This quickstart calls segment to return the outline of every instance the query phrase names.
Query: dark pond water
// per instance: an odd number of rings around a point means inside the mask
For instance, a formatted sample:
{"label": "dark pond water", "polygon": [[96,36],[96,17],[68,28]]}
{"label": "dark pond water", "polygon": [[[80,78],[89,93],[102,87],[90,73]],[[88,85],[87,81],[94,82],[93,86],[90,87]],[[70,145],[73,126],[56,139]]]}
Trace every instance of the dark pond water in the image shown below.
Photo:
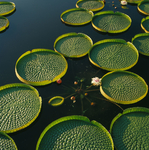
{"label": "dark pond water", "polygon": [[[116,10],[112,5],[112,0],[106,0],[106,4],[103,10],[110,10],[123,12],[130,16],[132,20],[132,24],[130,28],[126,32],[118,34],[104,34],[95,30],[90,23],[86,25],[74,27],[63,24],[60,19],[60,14],[64,11],[71,8],[75,8],[76,0],[16,0],[12,0],[16,5],[16,11],[12,14],[7,17],[10,23],[9,28],[3,32],[0,33],[0,86],[11,83],[19,83],[19,81],[15,74],[15,64],[17,60],[24,52],[37,48],[42,48],[53,49],[53,45],[56,38],[61,35],[66,33],[73,32],[79,32],[84,33],[91,37],[94,43],[98,41],[103,39],[114,38],[120,38],[129,41],[137,34],[143,32],[140,25],[142,17],[143,18],[147,16],[140,14],[137,10],[137,5],[127,5],[128,9],[122,9],[120,5],[118,0],[114,0],[115,5],[117,8]],[[80,59],[67,59],[68,63],[68,70],[66,74],[62,79],[62,84],[57,86],[56,82],[46,86],[36,87],[40,94],[43,100],[42,109],[40,114],[38,118],[28,127],[22,130],[15,133],[9,134],[14,140],[19,150],[34,150],[36,146],[37,141],[41,133],[48,124],[57,119],[64,116],[71,115],[81,115],[81,102],[78,100],[74,105],[68,98],[64,104],[58,107],[53,107],[48,105],[48,101],[51,97],[59,95],[66,96],[69,94],[68,91],[70,84],[72,87],[76,76],[82,78],[86,79],[86,84],[90,84],[91,78],[95,76],[101,77],[108,72],[95,67],[89,62],[88,55]],[[98,103],[96,107],[91,107],[88,102],[84,101],[84,110],[86,110],[84,114],[86,116],[91,120],[95,119],[95,120],[99,122],[109,130],[110,124],[112,120],[117,114],[121,112],[121,109],[113,104],[106,101],[100,100],[98,98]],[[140,54],[138,63],[131,69],[129,70],[141,76],[149,85],[149,70],[149,57],[144,56]],[[147,95],[144,99],[139,102],[135,104],[129,105],[120,105],[124,109],[129,107],[140,106],[149,107],[149,96]],[[100,98],[104,97],[99,93]]]}

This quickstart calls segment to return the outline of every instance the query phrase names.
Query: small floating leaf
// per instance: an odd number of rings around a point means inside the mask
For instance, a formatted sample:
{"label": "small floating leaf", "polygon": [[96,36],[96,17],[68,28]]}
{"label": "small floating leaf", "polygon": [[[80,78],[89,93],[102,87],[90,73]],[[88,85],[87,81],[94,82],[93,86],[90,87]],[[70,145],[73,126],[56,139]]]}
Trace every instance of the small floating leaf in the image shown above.
{"label": "small floating leaf", "polygon": [[125,70],[129,69],[135,65],[138,61],[139,56],[138,51],[133,44],[122,39],[107,39],[99,41],[93,45],[89,52],[89,60],[96,66],[109,71],[120,70]]}
{"label": "small floating leaf", "polygon": [[149,33],[141,33],[136,35],[135,35],[133,39],[132,37],[132,42],[136,48],[137,48],[140,53],[144,55],[149,56]]}
{"label": "small floating leaf", "polygon": [[12,84],[8,84],[0,87],[0,101],[1,103],[0,108],[1,106],[0,112],[1,116],[0,123],[0,131],[7,132],[5,133],[10,133],[15,132],[24,128],[30,125],[38,116],[40,112],[42,103],[41,97],[39,97],[39,94],[37,90],[33,87],[32,86],[20,83],[14,83]]}
{"label": "small floating leaf", "polygon": [[78,8],[82,8],[93,11],[98,11],[104,8],[104,2],[100,0],[80,0],[76,3],[76,7]]}
{"label": "small floating leaf", "polygon": [[76,58],[85,56],[88,52],[93,44],[92,39],[88,36],[86,34],[80,33],[67,33],[62,35],[57,38],[54,44],[54,47],[55,51],[59,52],[65,56],[67,57],[71,57]]}
{"label": "small floating leaf", "polygon": [[118,33],[126,31],[130,26],[132,21],[131,22],[131,18],[127,15],[123,13],[119,12],[107,11],[104,11],[97,13],[93,16],[92,21],[92,26],[99,31],[104,32],[114,33]]}
{"label": "small floating leaf", "polygon": [[90,122],[90,121],[87,117],[74,115],[72,116],[67,116],[56,120],[47,126],[42,133],[39,138],[36,148],[36,150],[41,150],[47,148],[45,149],[50,149],[54,150],[59,149],[59,150],[66,149],[72,150],[73,149],[79,150],[88,149],[107,150],[114,150],[114,147],[113,142],[111,136],[104,126],[103,126],[99,123],[95,121],[94,120]]}
{"label": "small floating leaf", "polygon": [[15,4],[12,2],[0,2],[0,15],[3,15],[1,16],[6,15],[7,15],[11,13],[15,10]]}
{"label": "small floating leaf", "polygon": [[0,32],[6,29],[9,25],[9,21],[6,17],[0,16]]}
{"label": "small floating leaf", "polygon": [[147,95],[148,91],[148,86],[144,80],[143,78],[142,78],[138,75],[134,73],[126,71],[114,71],[108,73],[103,76],[101,81],[102,83],[102,85],[100,87],[100,91],[103,96],[108,99],[114,102],[122,104],[130,104],[135,103],[141,100]]}
{"label": "small floating leaf", "polygon": [[92,20],[93,12],[85,9],[79,8],[73,8],[68,10],[67,10],[62,13],[61,16],[61,20],[65,23],[71,25],[83,25],[88,23]]}
{"label": "small floating leaf", "polygon": [[0,132],[0,149],[3,150],[18,150],[16,145],[14,141],[11,137],[6,134],[2,132]]}
{"label": "small floating leaf", "polygon": [[47,102],[51,105],[54,106],[58,106],[62,104],[63,104],[64,100],[64,98],[60,96],[56,96],[52,98]]}
{"label": "small floating leaf", "polygon": [[121,115],[121,113],[119,114],[112,120],[110,128],[111,135],[113,139],[114,143],[114,146],[119,150],[130,150],[134,149],[138,150],[143,149],[148,150],[149,148],[149,110],[148,108],[140,107],[133,107],[131,108],[125,109]]}
{"label": "small floating leaf", "polygon": [[67,62],[63,55],[52,50],[46,49],[33,49],[32,51],[28,51],[22,55],[20,57],[17,61],[16,64],[15,69],[16,75],[19,79],[21,81],[25,83],[30,84],[35,86],[39,86],[49,84],[59,79],[63,76],[64,76],[67,70],[68,66]]}

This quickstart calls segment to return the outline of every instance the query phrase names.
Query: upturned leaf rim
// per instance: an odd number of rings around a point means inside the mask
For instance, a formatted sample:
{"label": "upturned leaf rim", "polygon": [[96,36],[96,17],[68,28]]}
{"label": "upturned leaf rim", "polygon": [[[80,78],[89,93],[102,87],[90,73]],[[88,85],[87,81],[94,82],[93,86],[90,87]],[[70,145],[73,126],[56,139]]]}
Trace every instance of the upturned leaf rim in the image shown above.
{"label": "upturned leaf rim", "polygon": [[128,104],[132,104],[140,101],[141,100],[147,95],[148,91],[148,86],[144,79],[140,76],[135,73],[128,71],[123,71],[120,70],[116,71],[112,71],[105,74],[101,79],[101,83],[103,82],[104,78],[110,75],[110,74],[117,73],[126,73],[134,76],[140,79],[144,84],[146,88],[146,90],[144,94],[138,98],[130,101],[123,101],[116,99],[113,98],[108,95],[104,92],[102,84],[101,84],[100,89],[101,94],[106,98],[111,101],[117,103],[127,105]]}
{"label": "upturned leaf rim", "polygon": [[[143,37],[149,37],[149,33],[140,33],[138,34],[137,34],[133,37],[131,41],[132,41],[133,44],[135,40],[140,37],[140,38]],[[149,56],[149,53],[145,53],[141,51],[138,49],[139,53],[145,55],[145,56]]]}
{"label": "upturned leaf rim", "polygon": [[73,8],[66,10],[60,15],[61,21],[65,23],[65,24],[79,26],[80,25],[84,25],[90,22],[91,22],[92,18],[90,20],[80,23],[74,23],[68,22],[63,19],[63,15],[65,15],[67,13],[74,11],[83,11],[89,14],[93,17],[94,13],[93,12],[86,9],[80,8]]}
{"label": "upturned leaf rim", "polygon": [[14,6],[12,7],[14,8],[6,12],[2,13],[0,13],[0,15],[4,16],[12,13],[12,11],[13,13],[16,8],[15,3],[13,2],[2,1],[4,2],[0,2],[0,5],[6,4]]}
{"label": "upturned leaf rim", "polygon": [[[105,40],[101,40],[95,43],[94,43],[89,52],[88,55],[90,62],[97,67],[98,67],[105,70],[110,71],[125,70],[127,70],[131,68],[137,64],[139,58],[139,54],[138,51],[134,45],[130,42],[126,42],[125,40],[121,39],[103,39]],[[111,68],[103,67],[93,61],[90,56],[91,54],[91,52],[94,48],[95,47],[101,44],[105,43],[109,43],[110,42],[116,43],[114,42],[119,43],[121,43],[126,45],[126,44],[132,48],[135,52],[137,56],[137,58],[135,62],[129,66],[128,66],[124,68],[113,69]]]}
{"label": "upturned leaf rim", "polygon": [[[103,1],[99,0],[89,0],[92,1],[96,1],[102,4],[102,6],[98,8],[91,9],[87,9],[94,12],[95,11],[99,11],[103,9],[105,5]],[[76,7],[79,8],[80,8],[79,6],[79,2],[80,3],[87,1],[90,1],[88,0],[78,0],[76,4]]]}
{"label": "upturned leaf rim", "polygon": [[106,134],[109,138],[111,142],[111,144],[112,150],[114,150],[114,145],[113,140],[110,134],[104,126],[98,122],[94,120],[90,121],[89,118],[85,117],[87,116],[75,115],[70,115],[72,116],[68,116],[62,117],[54,121],[47,126],[40,135],[40,136],[37,142],[36,146],[36,150],[38,150],[40,143],[42,139],[48,130],[52,128],[54,126],[62,122],[65,122],[71,120],[78,120],[90,123],[102,129]]}
{"label": "upturned leaf rim", "polygon": [[[21,55],[16,62],[15,67],[15,72],[18,79],[24,83],[29,84],[35,86],[41,86],[49,84],[53,82],[54,82],[62,77],[66,74],[68,68],[68,64],[65,58],[62,54],[58,53],[53,50],[49,49],[37,48],[39,49],[34,49],[30,51],[28,51]],[[20,60],[24,57],[32,53],[36,53],[37,52],[47,52],[56,54],[61,56],[65,62],[66,65],[64,70],[62,71],[64,72],[62,72],[52,80],[47,80],[35,82],[33,81],[29,81],[25,79],[22,78],[19,74],[17,70],[17,66]]]}
{"label": "upturned leaf rim", "polygon": [[85,51],[87,52],[80,55],[75,55],[69,56],[66,54],[64,54],[60,52],[56,49],[56,44],[62,39],[66,37],[67,37],[71,36],[69,37],[74,36],[75,37],[80,36],[85,38],[89,41],[92,46],[93,44],[93,42],[91,38],[87,35],[83,33],[69,32],[71,33],[66,33],[62,35],[61,35],[55,40],[54,45],[54,50],[59,53],[60,53],[66,57],[73,58],[79,58],[84,56],[87,55],[90,49],[89,47],[88,51]]}
{"label": "upturned leaf rim", "polygon": [[35,114],[34,118],[27,123],[22,126],[9,130],[3,130],[5,131],[1,130],[1,131],[5,133],[12,133],[23,129],[27,127],[34,122],[39,115],[41,110],[42,104],[42,99],[39,95],[39,93],[37,89],[30,85],[29,85],[22,83],[10,83],[12,84],[8,84],[1,86],[0,87],[0,91],[15,87],[17,88],[22,87],[24,87],[33,91],[34,91],[37,96],[38,97],[40,106],[38,111],[36,115]]}
{"label": "upturned leaf rim", "polygon": [[[94,28],[99,31],[103,32],[112,33],[120,33],[126,31],[131,25],[132,20],[131,19],[127,14],[123,13],[118,11],[116,12],[110,10],[108,11],[104,11],[96,13],[92,18],[91,25],[92,23],[93,28]],[[108,14],[117,15],[124,17],[128,20],[129,20],[130,24],[126,27],[120,30],[110,30],[108,31],[98,27],[93,23],[95,17],[97,17],[101,15],[110,15]]]}

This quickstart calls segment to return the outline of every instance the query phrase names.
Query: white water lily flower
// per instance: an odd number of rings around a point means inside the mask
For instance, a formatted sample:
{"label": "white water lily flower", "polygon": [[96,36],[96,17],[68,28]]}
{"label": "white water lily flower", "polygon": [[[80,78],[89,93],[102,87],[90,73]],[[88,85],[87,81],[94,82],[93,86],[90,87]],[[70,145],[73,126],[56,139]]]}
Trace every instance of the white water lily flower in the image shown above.
{"label": "white water lily flower", "polygon": [[97,86],[101,85],[101,79],[97,77],[93,77],[95,78],[92,78],[91,84],[95,85],[93,86]]}
{"label": "white water lily flower", "polygon": [[127,1],[123,0],[121,1],[121,5],[127,5]]}

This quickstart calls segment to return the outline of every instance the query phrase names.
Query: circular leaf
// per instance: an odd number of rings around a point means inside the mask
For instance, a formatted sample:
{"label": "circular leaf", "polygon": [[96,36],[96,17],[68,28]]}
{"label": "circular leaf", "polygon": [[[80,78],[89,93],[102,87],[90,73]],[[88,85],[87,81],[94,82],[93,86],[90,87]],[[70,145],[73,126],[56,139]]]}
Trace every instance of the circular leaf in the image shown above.
{"label": "circular leaf", "polygon": [[114,33],[118,33],[126,31],[130,26],[132,21],[131,22],[131,18],[127,15],[123,13],[119,12],[107,11],[104,11],[97,13],[93,16],[92,21],[92,26],[99,31],[104,32]]}
{"label": "circular leaf", "polygon": [[12,2],[0,2],[0,15],[7,15],[11,13],[15,10],[15,4]]}
{"label": "circular leaf", "polygon": [[147,33],[149,33],[149,16],[147,16],[147,17],[142,19],[141,22],[141,26],[143,30]]}
{"label": "circular leaf", "polygon": [[122,114],[118,114],[112,121],[110,128],[110,130],[116,149],[121,150],[127,149],[128,150],[136,149],[137,150],[143,149],[148,150],[149,148],[149,129],[148,131],[149,125],[149,110],[148,108],[138,107],[132,107],[134,108],[129,108],[125,110],[124,111]]}
{"label": "circular leaf", "polygon": [[104,8],[104,2],[99,0],[80,0],[76,3],[76,7],[78,8],[82,8],[93,11],[98,11]]}
{"label": "circular leaf", "polygon": [[17,61],[16,63],[15,70],[16,74],[20,81],[24,82],[25,83],[37,86],[45,85],[55,81],[59,79],[63,76],[64,76],[67,70],[68,66],[67,62],[63,55],[60,54],[52,50],[46,49],[33,49],[32,51],[28,51],[22,55],[20,57]]}
{"label": "circular leaf", "polygon": [[9,21],[6,17],[0,16],[0,32],[6,29],[9,25]]}
{"label": "circular leaf", "polygon": [[103,40],[99,41],[93,45],[89,52],[89,59],[94,65],[103,69],[111,71],[116,70],[125,70],[129,69],[135,65],[138,61],[139,56],[138,51],[133,44],[124,40],[120,39],[105,39],[107,40]]}
{"label": "circular leaf", "polygon": [[54,106],[58,106],[62,104],[63,104],[64,100],[64,98],[60,96],[54,96],[56,97],[52,97],[48,102],[50,105]]}
{"label": "circular leaf", "polygon": [[74,8],[67,10],[62,13],[61,16],[61,20],[65,23],[71,25],[83,25],[88,23],[92,20],[93,14],[93,12],[85,9],[79,8]]}
{"label": "circular leaf", "polygon": [[41,105],[42,101],[37,90],[33,87],[25,84],[19,83],[16,83],[12,84],[8,84],[0,87],[0,98],[1,106],[0,112],[1,116],[0,125],[0,130],[5,132],[8,133],[15,132],[28,126],[37,118],[39,114],[41,109]]}
{"label": "circular leaf", "polygon": [[0,149],[3,150],[9,150],[7,149],[12,150],[17,150],[17,147],[14,141],[11,137],[6,134],[2,132],[0,132]]}
{"label": "circular leaf", "polygon": [[137,5],[139,6],[137,7],[140,12],[146,15],[149,15],[149,1],[143,1]]}
{"label": "circular leaf", "polygon": [[111,136],[107,130],[99,123],[95,121],[90,122],[88,118],[83,116],[67,116],[56,120],[47,126],[41,134],[36,147],[36,150],[49,149],[74,149],[78,150],[85,149],[93,149],[104,150],[102,149],[110,150],[114,150],[114,147],[113,142]]}
{"label": "circular leaf", "polygon": [[92,39],[88,36],[82,33],[67,33],[62,35],[57,38],[54,44],[54,47],[55,51],[59,52],[65,56],[68,57],[72,57],[74,58],[81,57],[87,54],[89,50],[93,44]]}
{"label": "circular leaf", "polygon": [[106,98],[114,102],[122,104],[130,104],[135,103],[139,101],[145,97],[148,91],[148,87],[146,83],[143,78],[138,75],[131,72],[125,71],[112,71],[114,72],[110,72],[103,76],[101,81],[102,83],[102,85],[100,87],[101,94]]}
{"label": "circular leaf", "polygon": [[132,42],[136,48],[137,48],[140,53],[144,55],[149,56],[149,41],[148,43],[149,39],[149,33],[142,33],[135,35],[133,39],[132,37]]}

